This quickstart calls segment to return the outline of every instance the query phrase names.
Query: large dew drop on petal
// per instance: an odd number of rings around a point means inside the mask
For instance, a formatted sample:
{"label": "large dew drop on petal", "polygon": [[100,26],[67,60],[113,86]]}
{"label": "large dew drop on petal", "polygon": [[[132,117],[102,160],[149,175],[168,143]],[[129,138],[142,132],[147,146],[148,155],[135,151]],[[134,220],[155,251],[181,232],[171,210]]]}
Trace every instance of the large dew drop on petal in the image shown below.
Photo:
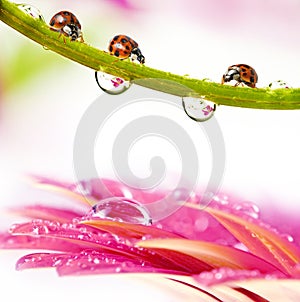
{"label": "large dew drop on petal", "polygon": [[126,198],[113,197],[111,198],[103,199],[92,207],[91,211],[87,215],[89,219],[93,219],[97,218],[106,219],[114,221],[122,222],[134,224],[150,225],[153,222],[148,211],[144,206],[137,202]]}

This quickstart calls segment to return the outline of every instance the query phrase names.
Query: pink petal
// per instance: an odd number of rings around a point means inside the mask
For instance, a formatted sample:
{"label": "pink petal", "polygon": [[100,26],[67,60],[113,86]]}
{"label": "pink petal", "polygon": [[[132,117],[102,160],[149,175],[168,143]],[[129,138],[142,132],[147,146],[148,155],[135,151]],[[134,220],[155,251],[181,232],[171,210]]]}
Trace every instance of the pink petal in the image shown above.
{"label": "pink petal", "polygon": [[159,200],[165,196],[164,192],[151,192],[151,193],[137,189],[132,188],[121,183],[113,180],[107,179],[92,179],[85,181],[81,181],[75,184],[57,181],[45,177],[37,176],[31,176],[31,179],[40,186],[57,191],[57,192],[68,196],[78,201],[83,202],[89,205],[94,205],[98,201],[106,198],[113,197],[125,197],[131,199],[137,200],[141,203],[145,203],[152,202]]}
{"label": "pink petal", "polygon": [[29,254],[22,257],[17,261],[16,265],[16,269],[19,270],[29,269],[36,268],[53,267],[57,266],[61,263],[63,259],[71,257],[70,256],[70,254],[54,253],[32,253],[34,254]]}
{"label": "pink petal", "polygon": [[177,235],[173,233],[163,230],[153,226],[145,226],[136,224],[132,224],[114,221],[106,220],[98,219],[100,220],[92,220],[82,221],[81,224],[93,227],[102,231],[105,231],[110,233],[115,234],[121,237],[124,237],[132,239],[142,239],[143,237],[152,238],[182,238],[182,236]]}
{"label": "pink petal", "polygon": [[300,262],[300,251],[291,243],[280,236],[255,222],[241,218],[232,214],[211,208],[206,208],[205,210],[217,219],[221,223],[238,239],[255,255],[267,260],[279,269],[289,274],[292,274],[294,265]]}
{"label": "pink petal", "polygon": [[40,219],[58,221],[56,222],[61,222],[61,223],[70,221],[75,218],[83,216],[83,213],[79,211],[70,210],[51,207],[40,205],[33,205],[35,206],[30,206],[15,208],[11,209],[10,211],[16,214],[21,215],[25,217]]}
{"label": "pink petal", "polygon": [[285,276],[281,273],[274,273],[271,275],[264,274],[259,271],[258,269],[256,270],[239,270],[223,267],[221,268],[216,269],[209,271],[203,272],[198,275],[194,276],[194,279],[198,282],[207,286],[209,286],[227,282],[231,281],[244,280],[263,278],[282,278]]}
{"label": "pink petal", "polygon": [[276,272],[279,270],[270,263],[256,256],[240,250],[230,247],[207,242],[193,240],[179,239],[155,239],[151,240],[138,241],[137,246],[144,247],[151,250],[161,249],[172,250],[180,252],[189,255],[206,263],[214,268],[226,267],[234,269],[245,270],[253,270],[257,269],[263,273],[271,273]]}

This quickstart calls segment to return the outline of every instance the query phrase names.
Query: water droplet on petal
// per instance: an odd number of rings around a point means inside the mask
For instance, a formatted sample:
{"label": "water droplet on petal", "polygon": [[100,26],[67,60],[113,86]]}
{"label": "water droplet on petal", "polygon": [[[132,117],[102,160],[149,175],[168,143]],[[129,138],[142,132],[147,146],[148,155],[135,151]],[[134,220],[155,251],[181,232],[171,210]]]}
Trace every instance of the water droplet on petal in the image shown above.
{"label": "water droplet on petal", "polygon": [[41,21],[45,22],[44,18],[40,11],[40,10],[35,7],[31,5],[25,4],[17,4],[18,8],[35,19],[37,19]]}
{"label": "water droplet on petal", "polygon": [[192,119],[198,122],[203,122],[208,120],[213,116],[216,109],[216,104],[203,98],[197,98],[185,97],[183,98],[182,99],[182,103],[185,113]]}
{"label": "water droplet on petal", "polygon": [[268,87],[271,89],[288,88],[287,89],[292,87],[285,82],[286,81],[280,80],[276,80],[278,81],[274,81],[269,84]]}
{"label": "water droplet on petal", "polygon": [[238,203],[233,205],[234,210],[240,211],[242,213],[246,215],[252,217],[250,218],[258,219],[260,214],[260,210],[258,206],[255,204],[251,202],[241,202],[243,203]]}
{"label": "water droplet on petal", "polygon": [[93,206],[91,211],[87,215],[89,219],[98,218],[105,219],[122,222],[136,224],[148,225],[152,224],[152,220],[148,211],[145,207],[136,201],[130,199],[118,197],[113,197],[111,198],[104,199],[97,203]]}
{"label": "water droplet on petal", "polygon": [[129,81],[125,81],[125,80],[119,77],[115,76],[105,73],[96,71],[95,74],[95,78],[98,85],[102,90],[108,94],[115,95],[121,94],[130,88],[131,84]]}
{"label": "water droplet on petal", "polygon": [[47,226],[45,225],[33,225],[32,230],[32,234],[35,235],[39,236],[40,235],[44,235],[49,233],[49,230]]}
{"label": "water droplet on petal", "polygon": [[293,236],[292,236],[288,234],[282,234],[281,236],[286,239],[286,240],[290,242],[294,242],[294,240]]}

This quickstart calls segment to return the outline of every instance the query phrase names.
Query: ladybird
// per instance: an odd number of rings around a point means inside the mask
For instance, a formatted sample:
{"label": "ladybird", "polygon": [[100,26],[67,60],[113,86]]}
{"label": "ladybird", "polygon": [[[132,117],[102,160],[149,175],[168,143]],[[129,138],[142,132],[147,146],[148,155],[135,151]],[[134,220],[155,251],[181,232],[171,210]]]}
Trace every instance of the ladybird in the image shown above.
{"label": "ladybird", "polygon": [[49,23],[50,27],[50,29],[56,31],[65,36],[70,37],[72,42],[73,41],[78,40],[78,41],[83,42],[83,38],[81,30],[81,25],[79,21],[73,13],[66,11],[61,11],[54,15],[51,19]]}
{"label": "ladybird", "polygon": [[121,59],[125,59],[130,57],[135,54],[137,60],[142,64],[146,63],[145,62],[145,58],[142,54],[140,49],[138,47],[138,43],[136,42],[131,38],[125,35],[116,35],[110,42],[108,47],[110,54],[115,56]]}
{"label": "ladybird", "polygon": [[258,77],[256,71],[251,66],[244,64],[237,64],[229,67],[228,68],[227,72],[223,75],[221,84],[222,83],[223,85],[225,82],[229,82],[232,80],[238,81],[236,82],[238,83],[234,86],[237,86],[242,83],[254,89],[258,79]]}

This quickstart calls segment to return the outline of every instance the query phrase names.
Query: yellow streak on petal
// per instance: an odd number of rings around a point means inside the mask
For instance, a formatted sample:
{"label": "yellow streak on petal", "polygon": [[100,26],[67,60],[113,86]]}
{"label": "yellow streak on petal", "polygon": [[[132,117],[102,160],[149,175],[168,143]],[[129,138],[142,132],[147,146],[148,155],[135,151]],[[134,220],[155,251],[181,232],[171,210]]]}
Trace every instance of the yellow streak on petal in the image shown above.
{"label": "yellow streak on petal", "polygon": [[166,249],[177,251],[189,255],[198,259],[205,262],[215,268],[226,267],[234,269],[251,269],[254,267],[247,267],[247,262],[242,260],[246,256],[245,253],[236,249],[212,243],[200,241],[183,239],[153,239],[140,241],[136,244],[138,247]]}
{"label": "yellow streak on petal", "polygon": [[153,227],[146,226],[142,225],[126,223],[122,222],[106,220],[86,220],[79,223],[83,224],[95,227],[95,228],[113,233],[119,236],[132,237],[140,239],[142,236],[149,235],[155,237],[162,237],[181,238],[180,236],[160,229]]}

